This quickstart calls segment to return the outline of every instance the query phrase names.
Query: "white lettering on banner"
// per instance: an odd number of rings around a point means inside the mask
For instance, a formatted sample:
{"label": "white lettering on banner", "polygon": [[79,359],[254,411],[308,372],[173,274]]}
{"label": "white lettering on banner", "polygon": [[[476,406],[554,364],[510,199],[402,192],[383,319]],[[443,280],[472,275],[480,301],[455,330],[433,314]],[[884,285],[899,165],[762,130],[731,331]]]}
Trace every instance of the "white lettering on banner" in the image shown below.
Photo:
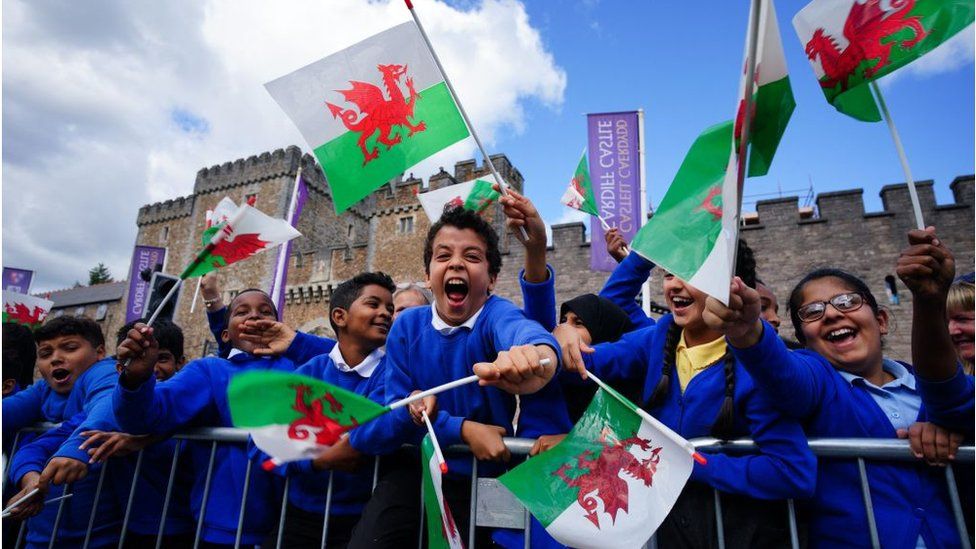
{"label": "white lettering on banner", "polygon": [[622,179],[628,179],[631,175],[631,160],[629,154],[630,143],[629,128],[626,120],[617,120],[616,129],[617,142],[616,145],[617,150],[618,172]]}
{"label": "white lettering on banner", "polygon": [[608,169],[612,168],[614,163],[613,150],[613,136],[612,123],[607,120],[600,120],[597,124],[598,143],[599,153],[599,164],[601,168]]}
{"label": "white lettering on banner", "polygon": [[[135,287],[136,292],[133,298],[133,311],[139,312],[143,312],[145,294],[148,284],[137,282]],[[136,276],[149,266],[151,254],[148,250],[143,250],[139,257],[138,268],[135,273]]]}

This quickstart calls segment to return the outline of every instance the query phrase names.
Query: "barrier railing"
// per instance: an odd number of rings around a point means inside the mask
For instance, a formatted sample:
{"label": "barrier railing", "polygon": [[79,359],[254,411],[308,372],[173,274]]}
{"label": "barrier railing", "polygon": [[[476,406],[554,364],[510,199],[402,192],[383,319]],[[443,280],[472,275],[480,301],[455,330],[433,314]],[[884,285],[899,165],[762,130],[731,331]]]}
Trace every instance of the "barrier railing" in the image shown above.
{"label": "barrier railing", "polygon": [[[530,523],[528,511],[495,478],[478,478],[479,461],[471,456],[472,472],[468,532],[468,547],[476,547],[476,527],[512,528],[524,530],[526,547],[530,546]],[[917,461],[910,451],[908,441],[893,439],[810,439],[809,446],[817,457],[854,459],[858,465],[861,488],[872,546],[879,549],[880,545],[871,499],[870,485],[866,471],[866,461]],[[168,479],[156,542],[157,549],[161,546],[176,475],[177,458],[184,443],[189,441],[210,442],[209,459],[203,489],[203,500],[195,528],[194,548],[199,546],[209,497],[216,453],[219,444],[247,444],[247,431],[230,428],[202,428],[174,435],[176,443]],[[944,467],[949,497],[962,547],[970,549],[971,545],[955,479],[953,464]],[[754,452],[758,449],[753,442],[745,439],[725,442],[710,437],[692,440],[696,448],[701,451],[743,454]],[[120,548],[124,546],[137,485],[135,479],[139,475],[143,462],[143,451],[138,451],[132,484],[125,507],[119,543]],[[240,546],[252,468],[250,460],[246,468],[235,543],[235,548]],[[83,547],[88,547],[105,476],[110,460],[100,471]],[[291,477],[285,479],[277,529],[277,548],[281,547],[287,518],[286,513]],[[333,475],[330,471],[323,517],[321,547],[326,547],[332,501]],[[504,442],[513,456],[528,455],[535,441],[531,439],[506,438]],[[724,549],[725,544],[720,493],[713,489],[718,548]],[[787,500],[790,538],[793,549],[800,546],[794,500]],[[956,464],[972,464],[976,455],[975,446],[965,446],[958,449],[955,460]],[[49,547],[56,547],[58,528],[63,514],[66,498],[59,502]],[[10,465],[22,432],[44,432],[52,424],[42,424],[24,430],[16,435],[6,467]],[[424,536],[423,487],[421,482],[420,533],[417,546],[422,548]],[[467,446],[447,447],[446,452],[452,455],[471,455]],[[381,457],[374,459],[372,485],[375,490],[379,477]],[[15,547],[20,547],[25,536],[26,521],[21,526]],[[652,538],[647,547],[656,547],[656,541]],[[70,493],[70,485],[65,487],[65,494]]]}

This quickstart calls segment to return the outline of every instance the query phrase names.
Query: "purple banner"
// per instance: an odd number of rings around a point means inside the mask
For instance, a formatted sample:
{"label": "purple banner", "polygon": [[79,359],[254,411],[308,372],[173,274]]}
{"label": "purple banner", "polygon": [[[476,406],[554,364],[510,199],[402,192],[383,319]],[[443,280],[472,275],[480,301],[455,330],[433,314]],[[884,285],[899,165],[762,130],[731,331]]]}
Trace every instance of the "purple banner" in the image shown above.
{"label": "purple banner", "polygon": [[2,278],[2,289],[6,291],[11,291],[28,295],[33,275],[33,271],[22,269],[3,267]]}
{"label": "purple banner", "polygon": [[[280,248],[270,293],[279,313],[279,318],[283,318],[283,313],[285,301],[287,278],[291,248],[293,240],[291,240]],[[308,196],[307,187],[303,180],[299,177],[296,183],[298,187],[295,193],[293,206],[290,210],[289,223],[296,228],[304,205]]]}
{"label": "purple banner", "polygon": [[129,276],[129,287],[126,311],[126,323],[142,318],[145,313],[145,309],[148,302],[150,290],[150,282],[142,279],[141,274],[143,270],[156,271],[158,265],[160,270],[164,264],[166,248],[136,245],[134,251]]}
{"label": "purple banner", "polygon": [[[590,175],[598,210],[609,226],[618,228],[626,242],[630,242],[640,227],[640,194],[639,133],[638,112],[588,114],[588,148]],[[618,263],[607,253],[604,237],[605,232],[598,217],[591,217],[591,270],[608,272],[614,269]]]}

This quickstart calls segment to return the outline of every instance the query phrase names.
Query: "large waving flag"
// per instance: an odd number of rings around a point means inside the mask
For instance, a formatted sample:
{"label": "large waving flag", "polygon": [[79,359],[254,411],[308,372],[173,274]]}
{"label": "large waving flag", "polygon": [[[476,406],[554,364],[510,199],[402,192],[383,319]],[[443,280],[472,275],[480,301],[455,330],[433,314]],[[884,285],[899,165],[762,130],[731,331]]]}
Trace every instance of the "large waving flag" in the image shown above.
{"label": "large waving flag", "polygon": [[970,0],[813,0],[794,17],[793,24],[827,99],[839,111],[861,121],[881,121],[881,115],[866,84],[906,65],[930,51],[974,22],[974,2]]}
{"label": "large waving flag", "polygon": [[555,447],[523,463],[499,478],[556,540],[568,546],[581,548],[624,547],[640,547],[650,538],[670,511],[692,472],[692,457],[687,450],[641,415],[633,404],[610,390],[600,388],[584,415],[565,439]]}
{"label": "large waving flag", "polygon": [[492,183],[485,179],[477,179],[468,182],[451,185],[431,191],[419,193],[417,197],[430,221],[434,223],[440,219],[445,207],[449,206],[456,207],[462,207],[480,213],[490,205],[498,200],[500,194],[492,188]]}
{"label": "large waving flag", "polygon": [[442,489],[442,467],[436,455],[431,437],[428,433],[424,438],[421,445],[423,469],[424,504],[427,518],[428,542],[428,549],[464,549],[464,544]]}
{"label": "large waving flag", "polygon": [[407,22],[375,35],[352,46],[266,84],[267,90],[295,124],[314,153],[326,174],[333,196],[336,211],[340,213],[383,184],[425,158],[466,137],[469,133],[441,73],[434,63],[415,24]]}
{"label": "large waving flag", "polygon": [[4,304],[2,316],[2,321],[22,324],[34,328],[42,324],[53,306],[53,301],[26,294],[3,289],[3,296]]}

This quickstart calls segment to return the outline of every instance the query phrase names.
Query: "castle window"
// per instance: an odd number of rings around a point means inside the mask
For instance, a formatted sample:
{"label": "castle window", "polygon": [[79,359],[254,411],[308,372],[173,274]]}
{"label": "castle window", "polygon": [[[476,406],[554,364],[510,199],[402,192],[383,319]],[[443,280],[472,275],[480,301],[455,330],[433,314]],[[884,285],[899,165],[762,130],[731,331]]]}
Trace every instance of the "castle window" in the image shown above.
{"label": "castle window", "polygon": [[414,231],[414,216],[408,216],[399,218],[398,230],[398,234],[404,235],[408,234],[412,234]]}
{"label": "castle window", "polygon": [[98,321],[104,321],[107,315],[108,305],[103,303],[99,305],[96,311],[95,320]]}
{"label": "castle window", "polygon": [[303,265],[303,254],[299,253],[295,255],[295,259],[294,266],[296,268],[301,268]]}
{"label": "castle window", "polygon": [[354,228],[353,224],[349,223],[347,229],[347,237],[348,239],[352,239],[354,232]]}
{"label": "castle window", "polygon": [[162,230],[162,242],[164,242],[165,243],[168,239],[169,232],[169,228],[168,226],[164,226]]}
{"label": "castle window", "polygon": [[84,315],[85,311],[85,307],[84,306],[80,306],[76,308],[74,312],[74,316],[80,316]]}

